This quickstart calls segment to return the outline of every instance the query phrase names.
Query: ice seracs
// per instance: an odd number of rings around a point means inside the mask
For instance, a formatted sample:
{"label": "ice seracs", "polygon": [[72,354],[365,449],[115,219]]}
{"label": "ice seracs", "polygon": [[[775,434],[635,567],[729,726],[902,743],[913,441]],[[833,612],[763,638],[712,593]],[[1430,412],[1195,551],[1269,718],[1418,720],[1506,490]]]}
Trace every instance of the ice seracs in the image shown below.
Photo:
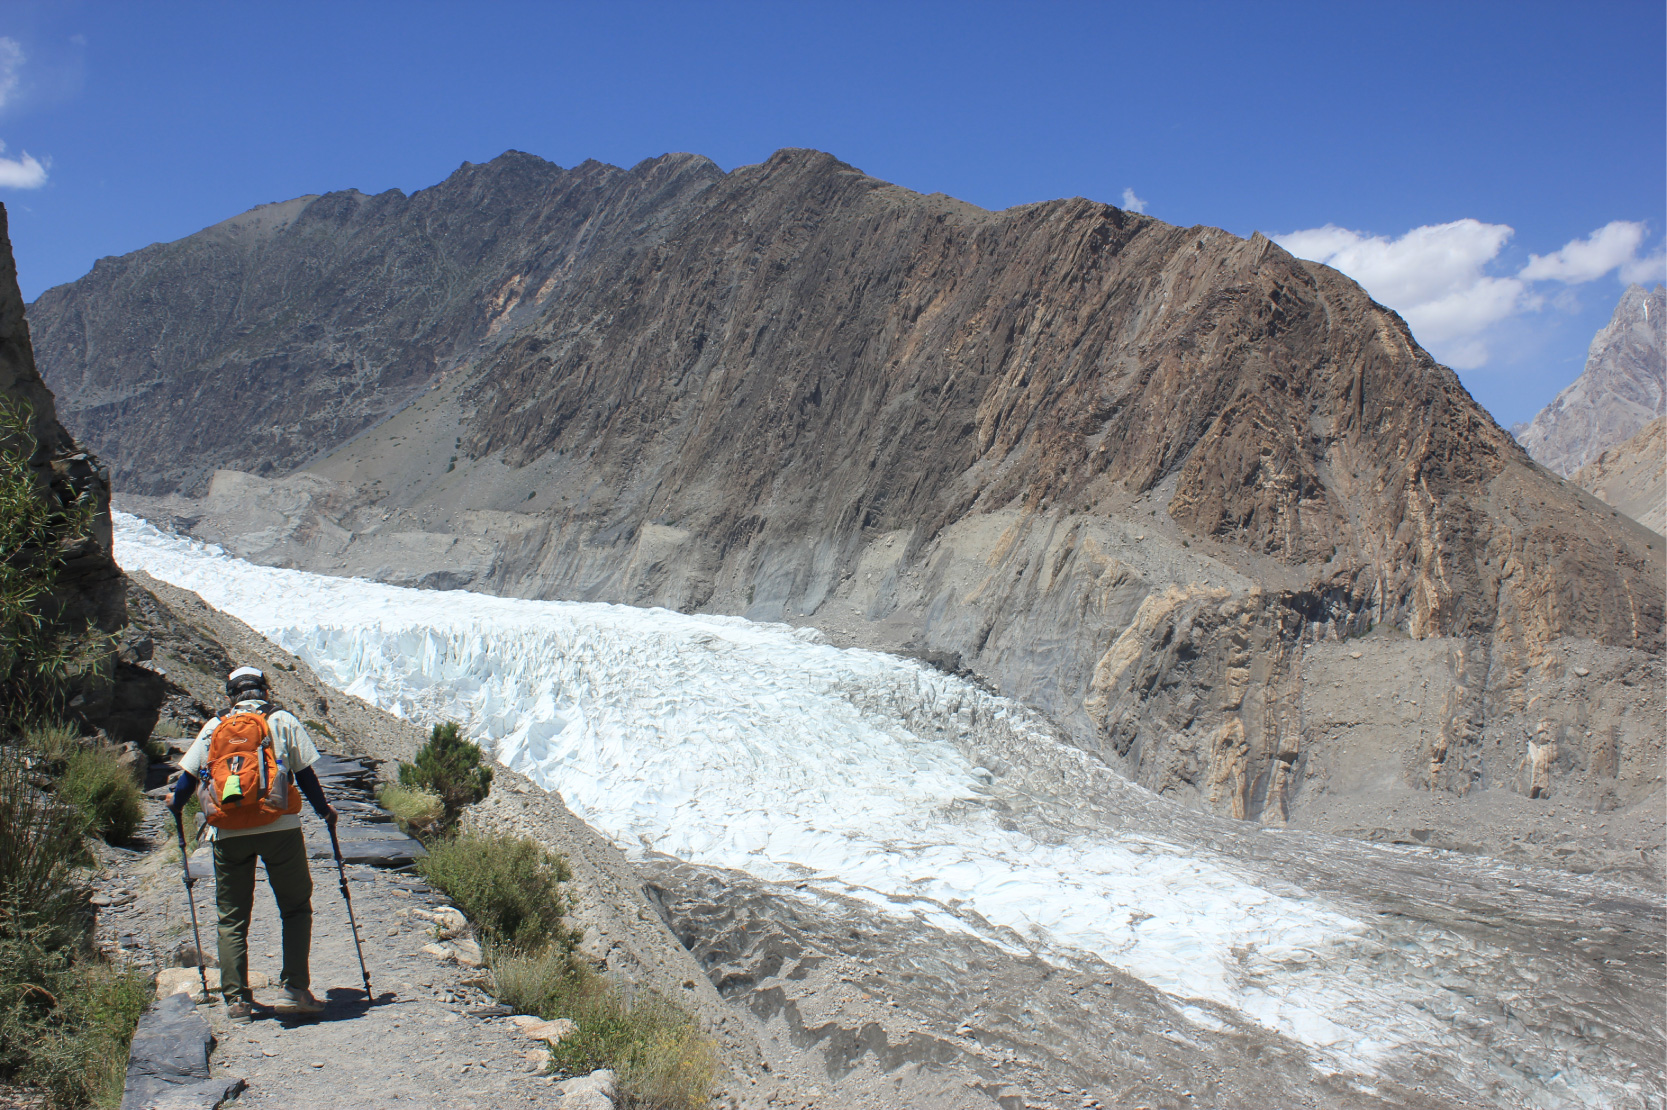
{"label": "ice seracs", "polygon": [[[1050,820],[1048,806],[1028,805],[1026,821],[1001,820],[1002,799],[1034,802],[1041,788],[1033,768],[1062,755],[1046,727],[1020,706],[912,661],[827,645],[811,630],[660,610],[419,590],[257,566],[119,514],[116,539],[121,563],[200,594],[305,660],[326,682],[420,723],[454,718],[491,743],[497,759],[561,794],[576,813],[619,844],[864,899],[885,914],[914,915],[1064,964],[1090,954],[1175,997],[1181,1015],[1205,1014],[1186,999],[1216,1002],[1310,1046],[1332,1068],[1366,1072],[1401,1043],[1438,1037],[1413,986],[1372,981],[1373,944],[1364,925],[1320,900],[1270,891],[1222,856],[1142,831]],[[1009,752],[1010,767],[984,765],[997,750]]]}

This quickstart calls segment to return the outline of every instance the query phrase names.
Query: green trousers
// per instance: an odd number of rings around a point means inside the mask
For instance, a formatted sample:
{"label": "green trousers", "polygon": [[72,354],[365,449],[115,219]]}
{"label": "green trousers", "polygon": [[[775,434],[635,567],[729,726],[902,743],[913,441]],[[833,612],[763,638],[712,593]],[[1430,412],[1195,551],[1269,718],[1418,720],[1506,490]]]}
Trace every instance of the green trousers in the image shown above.
{"label": "green trousers", "polygon": [[309,961],[312,917],[311,896],[313,888],[302,829],[294,828],[217,839],[213,841],[218,917],[218,947],[222,991],[227,1002],[252,1001],[247,975],[248,933],[253,911],[257,857],[264,863],[281,922],[283,959],[279,985],[300,991],[310,986]]}

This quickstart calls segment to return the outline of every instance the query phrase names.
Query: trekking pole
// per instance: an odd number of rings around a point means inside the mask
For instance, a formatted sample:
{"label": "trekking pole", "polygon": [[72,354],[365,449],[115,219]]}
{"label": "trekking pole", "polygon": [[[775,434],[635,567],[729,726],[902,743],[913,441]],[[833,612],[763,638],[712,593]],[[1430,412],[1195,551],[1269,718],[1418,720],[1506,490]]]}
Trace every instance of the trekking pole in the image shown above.
{"label": "trekking pole", "polygon": [[348,883],[345,874],[345,869],[334,824],[326,823],[332,843],[333,856],[338,868],[340,890],[346,906],[367,998],[367,1004],[374,1003],[374,996],[362,952],[359,935],[354,917]]}
{"label": "trekking pole", "polygon": [[206,1003],[210,996],[205,967],[206,955],[202,947],[197,916],[195,912],[193,889],[195,881],[189,870],[188,855],[183,830],[183,821],[181,813],[174,812],[185,885],[187,892],[194,939],[197,951],[197,963]]}

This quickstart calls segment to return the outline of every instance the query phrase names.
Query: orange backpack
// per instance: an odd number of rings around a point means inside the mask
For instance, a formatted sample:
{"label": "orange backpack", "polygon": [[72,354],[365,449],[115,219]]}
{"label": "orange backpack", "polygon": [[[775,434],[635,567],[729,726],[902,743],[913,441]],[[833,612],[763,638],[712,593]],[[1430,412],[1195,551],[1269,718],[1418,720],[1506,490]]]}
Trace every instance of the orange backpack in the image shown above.
{"label": "orange backpack", "polygon": [[239,711],[222,718],[213,730],[199,780],[198,800],[209,824],[222,829],[249,829],[270,823],[282,815],[300,813],[301,797],[277,754],[265,712]]}

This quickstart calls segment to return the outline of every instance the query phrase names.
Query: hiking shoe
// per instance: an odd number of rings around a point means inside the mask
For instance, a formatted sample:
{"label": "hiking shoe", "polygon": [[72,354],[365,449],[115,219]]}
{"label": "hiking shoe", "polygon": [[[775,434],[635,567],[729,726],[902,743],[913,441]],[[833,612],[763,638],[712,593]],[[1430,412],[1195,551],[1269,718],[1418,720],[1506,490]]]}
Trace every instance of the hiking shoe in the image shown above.
{"label": "hiking shoe", "polygon": [[325,1004],[314,997],[309,989],[301,989],[281,988],[274,1009],[279,1015],[308,1015],[320,1013],[324,1010]]}
{"label": "hiking shoe", "polygon": [[226,1015],[232,1023],[243,1024],[251,1022],[254,1016],[254,1009],[252,1003],[247,1001],[240,1001],[227,1004]]}

